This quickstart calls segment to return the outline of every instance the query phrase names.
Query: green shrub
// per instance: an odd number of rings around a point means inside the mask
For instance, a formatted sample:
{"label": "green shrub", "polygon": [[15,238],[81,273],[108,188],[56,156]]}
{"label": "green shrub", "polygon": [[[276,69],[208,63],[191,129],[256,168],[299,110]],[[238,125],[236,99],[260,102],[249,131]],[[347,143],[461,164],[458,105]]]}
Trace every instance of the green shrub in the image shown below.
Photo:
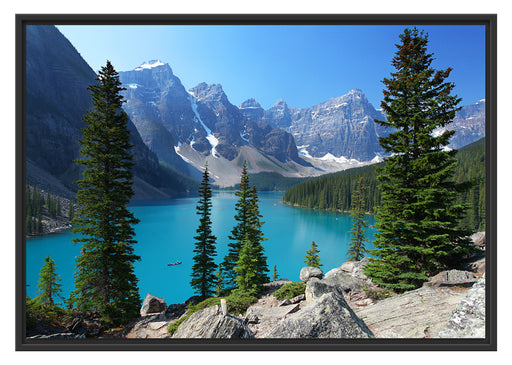
{"label": "green shrub", "polygon": [[191,314],[187,314],[186,316],[183,316],[175,322],[170,324],[167,329],[168,333],[172,336],[178,328]]}
{"label": "green shrub", "polygon": [[226,299],[227,309],[229,313],[236,314],[243,314],[252,303],[256,302],[258,298],[255,293],[242,291],[236,288]]}
{"label": "green shrub", "polygon": [[273,296],[281,300],[293,298],[297,296],[305,293],[306,286],[304,283],[300,282],[292,282],[284,285],[273,293]]}

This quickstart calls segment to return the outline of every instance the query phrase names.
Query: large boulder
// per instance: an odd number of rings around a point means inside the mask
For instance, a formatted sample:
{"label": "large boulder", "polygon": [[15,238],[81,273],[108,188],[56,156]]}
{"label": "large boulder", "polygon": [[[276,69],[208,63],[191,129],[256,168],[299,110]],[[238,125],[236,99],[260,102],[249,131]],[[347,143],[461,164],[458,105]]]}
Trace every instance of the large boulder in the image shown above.
{"label": "large boulder", "polygon": [[470,238],[473,243],[473,245],[483,250],[485,250],[486,242],[486,236],[485,232],[477,232],[470,236]]}
{"label": "large boulder", "polygon": [[439,332],[439,337],[444,338],[485,338],[485,312],[486,308],[485,299],[485,275],[477,281],[467,293],[466,297],[457,304],[457,306],[450,316],[449,324]]}
{"label": "large boulder", "polygon": [[254,335],[244,322],[243,320],[228,314],[224,315],[219,306],[215,305],[195,313],[185,320],[178,328],[172,337],[175,338],[222,338],[231,339],[238,338],[242,339],[249,338],[254,338]]}
{"label": "large boulder", "polygon": [[300,280],[305,283],[312,278],[316,278],[321,279],[323,278],[323,273],[319,268],[313,267],[305,267],[301,269],[300,274]]}
{"label": "large boulder", "polygon": [[341,289],[346,293],[353,291],[361,290],[365,287],[365,282],[364,280],[349,273],[340,268],[329,271],[322,280],[323,283],[331,286],[335,286]]}
{"label": "large boulder", "polygon": [[472,272],[453,269],[454,270],[443,271],[436,275],[430,278],[430,280],[424,284],[424,286],[431,287],[451,287],[455,286],[470,287],[478,280],[478,277]]}
{"label": "large boulder", "polygon": [[167,306],[164,300],[164,299],[154,296],[148,293],[145,298],[141,307],[140,312],[141,316],[144,316],[150,314],[159,313],[166,310]]}
{"label": "large boulder", "polygon": [[[266,333],[261,337],[266,338],[374,338],[373,334],[368,328],[362,320],[358,318],[345,301],[342,294],[336,291],[324,293],[310,304],[295,312],[288,315],[274,326]],[[315,294],[320,295],[319,291]]]}

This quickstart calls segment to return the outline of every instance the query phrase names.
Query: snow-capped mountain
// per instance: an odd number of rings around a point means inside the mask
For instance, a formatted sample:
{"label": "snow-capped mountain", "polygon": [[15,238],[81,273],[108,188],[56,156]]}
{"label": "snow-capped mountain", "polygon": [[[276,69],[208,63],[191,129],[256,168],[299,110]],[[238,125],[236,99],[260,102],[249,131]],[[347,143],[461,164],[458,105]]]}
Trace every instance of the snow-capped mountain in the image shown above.
{"label": "snow-capped mountain", "polygon": [[157,60],[144,63],[131,71],[120,72],[120,79],[126,89],[124,95],[127,101],[124,107],[145,142],[158,156],[161,160],[196,178],[207,161],[214,179],[220,185],[231,185],[238,182],[240,169],[244,160],[248,161],[249,172],[277,171],[294,176],[306,176],[311,173],[299,172],[295,165],[307,165],[298,155],[293,137],[287,132],[271,126],[262,120],[257,123],[246,118],[240,109],[230,103],[221,85],[202,83],[189,90],[185,89],[178,77],[174,75],[170,66],[162,61]]}
{"label": "snow-capped mountain", "polygon": [[333,98],[312,107],[299,109],[288,107],[285,101],[281,99],[276,102],[273,107],[264,112],[264,120],[289,132],[293,135],[298,145],[302,146],[301,151],[303,155],[320,158],[328,154],[339,157],[361,161],[368,161],[379,155],[382,151],[378,141],[378,137],[385,134],[385,130],[375,123],[375,119],[383,120],[384,116],[370,104],[361,90],[355,89],[342,96]]}

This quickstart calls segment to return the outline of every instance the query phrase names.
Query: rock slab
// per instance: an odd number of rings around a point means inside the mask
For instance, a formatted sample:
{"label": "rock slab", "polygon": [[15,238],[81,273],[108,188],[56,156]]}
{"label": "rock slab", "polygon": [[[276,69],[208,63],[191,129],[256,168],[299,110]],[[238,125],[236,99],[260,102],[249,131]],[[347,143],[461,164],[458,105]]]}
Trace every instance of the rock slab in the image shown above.
{"label": "rock slab", "polygon": [[370,338],[374,337],[372,333],[362,320],[358,318],[345,301],[342,294],[338,292],[330,292],[324,294],[312,304],[305,306],[300,310],[294,313],[288,314],[284,319],[279,322],[268,332],[261,337],[265,338]]}
{"label": "rock slab", "polygon": [[197,312],[193,314],[183,322],[172,336],[174,338],[218,338],[233,339],[237,338],[241,339],[254,338],[254,334],[247,326],[242,319],[233,316],[228,314],[224,315],[218,305],[216,305]]}
{"label": "rock slab", "polygon": [[450,316],[449,324],[439,333],[439,337],[444,338],[485,338],[485,311],[486,307],[485,296],[485,275],[477,281],[468,292],[466,297],[457,304],[457,306]]}
{"label": "rock slab", "polygon": [[355,308],[355,312],[370,328],[377,338],[431,338],[438,337],[439,331],[445,327],[453,310],[464,297],[469,289],[461,287],[456,290],[446,287],[428,287],[424,287],[389,298],[384,299],[370,306]]}
{"label": "rock slab", "polygon": [[453,270],[443,271],[438,274],[434,276],[427,282],[423,285],[430,287],[444,287],[457,286],[470,287],[477,282],[478,278],[472,272],[459,270]]}

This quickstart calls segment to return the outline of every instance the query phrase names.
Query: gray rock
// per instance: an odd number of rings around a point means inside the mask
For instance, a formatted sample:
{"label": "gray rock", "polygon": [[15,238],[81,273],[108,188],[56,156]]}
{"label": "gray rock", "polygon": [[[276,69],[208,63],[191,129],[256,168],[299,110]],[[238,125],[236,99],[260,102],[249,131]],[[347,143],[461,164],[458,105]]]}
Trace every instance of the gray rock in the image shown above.
{"label": "gray rock", "polygon": [[367,276],[364,273],[364,268],[369,261],[368,257],[365,257],[359,261],[354,263],[355,265],[354,269],[352,273],[352,276],[362,280],[368,280]]}
{"label": "gray rock", "polygon": [[485,311],[486,307],[485,302],[485,275],[477,281],[468,292],[466,297],[457,304],[457,306],[450,316],[449,323],[446,327],[439,332],[439,337],[444,338],[485,338]]}
{"label": "gray rock", "polygon": [[166,310],[167,306],[164,300],[164,299],[154,296],[148,293],[145,298],[141,307],[140,312],[141,316],[154,313],[159,313]]}
{"label": "gray rock", "polygon": [[300,302],[304,300],[305,300],[305,294],[301,294],[297,296],[290,299],[290,304],[295,304]]}
{"label": "gray rock", "polygon": [[350,261],[342,264],[340,268],[342,272],[343,271],[348,273],[352,273],[354,271],[355,267],[355,263]]}
{"label": "gray rock", "polygon": [[469,287],[473,285],[478,279],[472,272],[459,270],[455,270],[444,271],[430,278],[430,280],[424,284],[424,286],[431,287],[443,287],[458,286]]}
{"label": "gray rock", "polygon": [[259,323],[259,318],[256,314],[252,314],[252,313],[245,316],[244,322],[247,324],[255,324]]}
{"label": "gray rock", "polygon": [[327,285],[339,287],[341,289],[346,293],[352,291],[358,290],[362,290],[365,284],[364,280],[354,276],[341,270],[335,271],[331,270],[331,274],[328,276],[326,275],[322,281]]}
{"label": "gray rock", "polygon": [[313,267],[305,267],[301,269],[300,274],[300,280],[305,283],[312,278],[315,278],[322,279],[323,275],[323,273],[319,268]]}
{"label": "gray rock", "polygon": [[464,297],[469,289],[462,288],[454,290],[448,287],[424,287],[378,301],[374,305],[353,308],[359,319],[360,317],[378,338],[433,338],[438,337],[439,331],[445,327],[453,310]]}
{"label": "gray rock", "polygon": [[294,313],[289,314],[261,337],[266,338],[370,338],[375,337],[362,320],[357,317],[344,300],[343,295],[337,292],[330,292],[323,295],[311,304],[306,306]]}
{"label": "gray rock", "polygon": [[472,241],[475,246],[484,250],[485,250],[486,240],[486,236],[485,232],[478,232],[470,236]]}
{"label": "gray rock", "polygon": [[170,337],[167,329],[170,323],[173,323],[167,317],[165,313],[161,313],[159,314],[151,314],[141,317],[136,321],[130,324],[124,328],[124,337],[129,338],[141,339],[154,338],[166,338]]}
{"label": "gray rock", "polygon": [[172,336],[174,338],[227,338],[231,339],[236,338],[253,338],[254,334],[247,326],[242,319],[229,315],[223,315],[221,309],[216,305],[197,312],[193,314],[183,322]]}
{"label": "gray rock", "polygon": [[306,284],[306,290],[305,294],[306,302],[308,303],[326,293],[336,291],[340,293],[345,294],[358,291],[362,291],[365,286],[365,280],[355,277],[351,274],[344,271],[339,267],[328,272],[322,280],[316,278],[309,280]]}

